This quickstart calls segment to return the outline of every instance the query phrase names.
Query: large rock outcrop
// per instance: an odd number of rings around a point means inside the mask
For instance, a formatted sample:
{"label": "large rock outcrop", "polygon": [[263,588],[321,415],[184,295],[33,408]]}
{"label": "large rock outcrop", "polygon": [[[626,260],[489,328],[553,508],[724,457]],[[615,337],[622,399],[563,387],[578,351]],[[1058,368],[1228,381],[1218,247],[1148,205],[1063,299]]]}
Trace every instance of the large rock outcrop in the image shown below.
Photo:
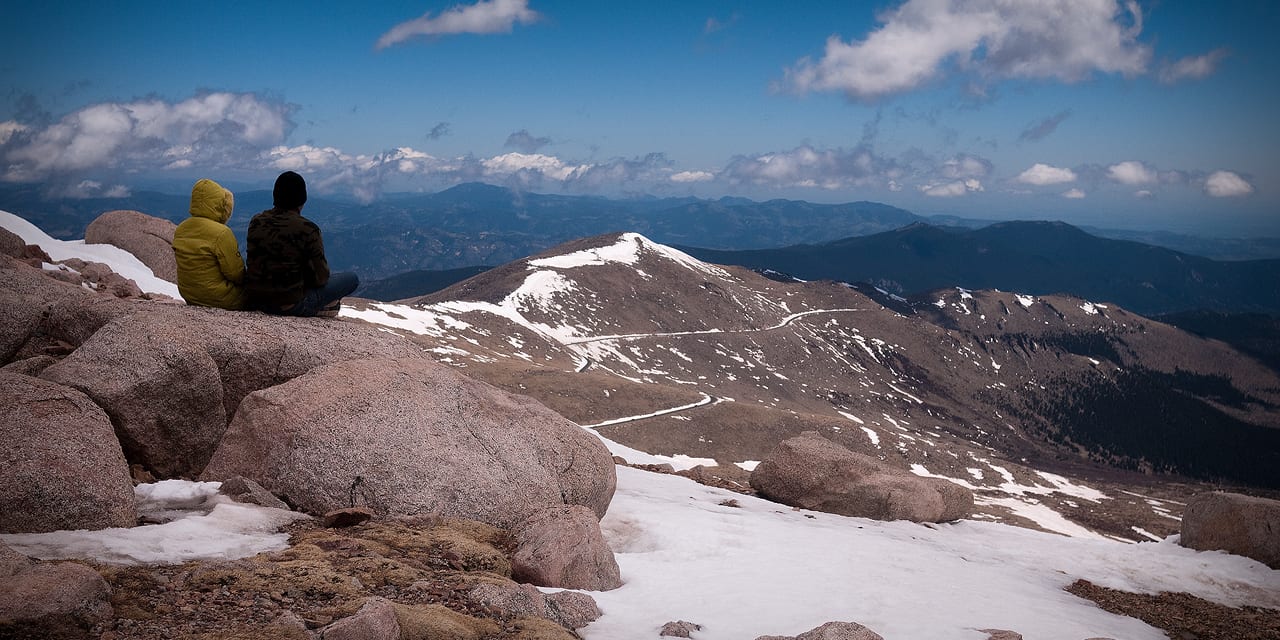
{"label": "large rock outcrop", "polygon": [[101,295],[82,287],[57,280],[41,270],[5,256],[0,261],[0,363],[44,354],[54,350],[64,352],[81,344],[110,320],[140,310],[134,303],[108,295]]}
{"label": "large rock outcrop", "polygon": [[427,360],[373,358],[326,365],[285,383],[247,395],[201,478],[215,481],[237,475],[248,477],[302,510],[317,514],[352,505],[366,506],[381,514],[431,514],[469,518],[509,529],[545,507],[566,504],[587,506],[600,518],[611,500],[616,481],[612,457],[598,439],[530,398],[513,395]]}
{"label": "large rock outcrop", "polygon": [[287,381],[323,364],[361,357],[415,356],[403,340],[359,324],[312,318],[280,318],[262,314],[173,305],[150,305],[145,312],[119,316],[98,330],[66,358],[40,373],[44,378],[79,389],[104,408],[111,417],[130,463],[142,464],[158,478],[191,477],[199,474],[212,454],[242,399],[249,393]]}
{"label": "large rock outcrop", "polygon": [[177,225],[170,221],[130,210],[116,210],[103,213],[86,227],[85,242],[89,244],[110,244],[132,253],[159,278],[176,283],[176,262],[172,247],[172,241]]}
{"label": "large rock outcrop", "polygon": [[12,372],[0,371],[0,459],[0,507],[4,512],[0,520],[0,533],[46,532],[67,529],[97,529],[137,525],[137,512],[127,464],[107,415],[84,394],[66,386]]}
{"label": "large rock outcrop", "polygon": [[972,513],[974,498],[970,490],[943,479],[920,477],[886,465],[868,456],[851,451],[823,437],[815,431],[806,431],[779,444],[751,474],[750,484],[764,497],[793,506],[844,515],[884,520],[909,520],[917,522],[946,522],[966,517]]}
{"label": "large rock outcrop", "polygon": [[1280,569],[1280,501],[1226,492],[1210,492],[1197,495],[1189,501],[1183,515],[1180,542],[1185,547],[1200,550],[1220,550],[1254,559],[1274,569]]}

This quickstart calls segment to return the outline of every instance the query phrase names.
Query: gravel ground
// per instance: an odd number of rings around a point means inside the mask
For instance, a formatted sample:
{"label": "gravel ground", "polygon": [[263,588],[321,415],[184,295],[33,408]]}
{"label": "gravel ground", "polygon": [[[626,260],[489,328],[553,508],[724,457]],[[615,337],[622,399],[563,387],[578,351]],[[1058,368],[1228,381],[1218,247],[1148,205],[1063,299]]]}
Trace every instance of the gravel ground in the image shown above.
{"label": "gravel ground", "polygon": [[1252,607],[1234,608],[1207,601],[1188,594],[1164,592],[1156,595],[1138,594],[1101,587],[1084,580],[1078,580],[1067,588],[1068,592],[1095,602],[1102,608],[1110,612],[1139,619],[1154,627],[1162,629],[1172,640],[1280,640],[1280,610]]}

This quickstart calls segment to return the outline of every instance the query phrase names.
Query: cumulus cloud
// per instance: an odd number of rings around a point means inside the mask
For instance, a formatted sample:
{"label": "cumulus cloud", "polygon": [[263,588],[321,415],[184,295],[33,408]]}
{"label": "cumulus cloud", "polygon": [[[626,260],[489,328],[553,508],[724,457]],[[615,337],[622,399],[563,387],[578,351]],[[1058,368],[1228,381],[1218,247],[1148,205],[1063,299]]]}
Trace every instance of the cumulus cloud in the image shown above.
{"label": "cumulus cloud", "polygon": [[896,177],[896,163],[877,155],[865,144],[852,149],[833,149],[821,150],[805,145],[789,151],[734,157],[721,174],[732,183],[745,183],[776,187],[811,187],[834,189],[850,186],[883,183],[886,178]]}
{"label": "cumulus cloud", "polygon": [[395,25],[380,37],[375,46],[380,50],[408,40],[416,36],[437,36],[441,35],[510,33],[516,24],[529,24],[535,22],[541,17],[539,13],[528,8],[528,0],[482,0],[472,5],[457,5],[433,17],[429,12],[421,17]]}
{"label": "cumulus cloud", "polygon": [[667,182],[672,172],[671,168],[672,162],[662,153],[650,153],[645,155],[631,158],[616,158],[601,162],[585,165],[563,182],[565,188],[585,192],[597,192],[615,190],[627,191],[631,185],[641,185],[644,189]]}
{"label": "cumulus cloud", "polygon": [[934,197],[956,197],[966,195],[967,193],[984,191],[984,189],[980,181],[975,179],[969,179],[937,184],[928,184],[922,185],[918,188],[924,195]]}
{"label": "cumulus cloud", "polygon": [[296,146],[277,146],[262,153],[258,159],[261,166],[276,171],[292,170],[303,174],[319,192],[345,190],[363,202],[369,202],[380,196],[388,181],[406,178],[423,178],[448,183],[476,179],[485,174],[480,162],[472,158],[442,158],[408,147],[400,147],[374,154],[349,154],[338,148],[300,145]]}
{"label": "cumulus cloud", "polygon": [[17,134],[27,131],[28,127],[20,123],[12,121],[0,122],[0,146],[6,143]]}
{"label": "cumulus cloud", "polygon": [[1156,183],[1159,179],[1159,175],[1156,170],[1138,161],[1126,161],[1109,166],[1107,170],[1107,177],[1116,182],[1127,185],[1140,185]]}
{"label": "cumulus cloud", "polygon": [[575,165],[565,162],[557,157],[540,154],[510,153],[483,160],[481,163],[488,176],[509,176],[521,173],[534,174],[560,181],[569,180],[589,168],[589,165]]}
{"label": "cumulus cloud", "polygon": [[1245,179],[1232,171],[1218,170],[1209,175],[1205,182],[1204,189],[1207,194],[1213,197],[1239,197],[1249,195],[1254,191],[1254,187]]}
{"label": "cumulus cloud", "polygon": [[294,125],[290,119],[294,107],[252,94],[208,93],[175,103],[156,99],[89,105],[39,129],[12,128],[3,150],[4,179],[10,181],[31,181],[60,178],[102,169],[125,169],[186,168],[200,163],[214,166],[237,165],[258,155],[261,149],[281,142]]}
{"label": "cumulus cloud", "polygon": [[960,154],[943,162],[938,172],[942,177],[952,179],[984,178],[990,174],[993,168],[992,163],[984,158],[969,154]]}
{"label": "cumulus cloud", "polygon": [[1061,193],[1062,197],[1069,199],[1082,199],[1086,197],[1086,193],[1082,190],[1078,188],[1073,188]]}
{"label": "cumulus cloud", "polygon": [[1078,177],[1074,171],[1068,168],[1060,168],[1041,163],[1037,163],[1023,172],[1016,178],[1018,182],[1040,186],[1067,183],[1076,181]]}
{"label": "cumulus cloud", "polygon": [[520,130],[509,135],[504,146],[515,148],[524,153],[531,154],[551,143],[551,139],[547,137],[535,137],[526,130]]}
{"label": "cumulus cloud", "polygon": [[291,147],[281,145],[267,150],[263,155],[267,166],[282,171],[309,172],[327,170],[354,164],[368,162],[368,158],[358,158],[333,147],[318,147],[310,145],[303,145]]}
{"label": "cumulus cloud", "polygon": [[670,181],[680,183],[690,183],[711,181],[715,179],[715,174],[704,171],[683,171],[671,174]]}
{"label": "cumulus cloud", "polygon": [[1184,80],[1198,80],[1207,77],[1215,72],[1222,60],[1226,58],[1229,52],[1224,48],[1220,48],[1203,55],[1185,57],[1175,62],[1166,64],[1161,68],[1158,77],[1162,83],[1171,84]]}
{"label": "cumulus cloud", "polygon": [[883,25],[859,41],[846,42],[837,36],[829,37],[820,60],[802,59],[786,71],[785,85],[798,92],[841,91],[856,99],[869,100],[912,90],[946,74],[951,68],[976,75],[977,79],[998,78],[1054,79],[1066,82],[1080,81],[1095,72],[1135,75],[1146,72],[1151,50],[1136,40],[1142,29],[1142,12],[1134,0],[1121,7],[1116,0],[1041,0],[1018,2],[999,0],[909,0],[896,9],[879,16]]}
{"label": "cumulus cloud", "polygon": [[1044,139],[1055,131],[1059,125],[1071,115],[1071,110],[1066,110],[1049,117],[1024,129],[1019,136],[1019,140],[1026,141],[1038,141]]}
{"label": "cumulus cloud", "polygon": [[1134,196],[1140,199],[1151,199],[1155,197],[1155,195],[1152,191],[1144,189],[1134,192]]}

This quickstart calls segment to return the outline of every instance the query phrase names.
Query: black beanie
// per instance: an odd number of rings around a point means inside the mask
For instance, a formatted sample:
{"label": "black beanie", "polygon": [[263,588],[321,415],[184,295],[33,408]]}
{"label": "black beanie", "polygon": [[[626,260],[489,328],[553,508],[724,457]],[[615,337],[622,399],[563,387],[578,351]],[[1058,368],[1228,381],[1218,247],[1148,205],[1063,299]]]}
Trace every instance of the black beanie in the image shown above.
{"label": "black beanie", "polygon": [[301,175],[292,171],[286,171],[277,178],[273,191],[273,198],[275,209],[286,211],[301,207],[307,201],[307,195],[305,182]]}

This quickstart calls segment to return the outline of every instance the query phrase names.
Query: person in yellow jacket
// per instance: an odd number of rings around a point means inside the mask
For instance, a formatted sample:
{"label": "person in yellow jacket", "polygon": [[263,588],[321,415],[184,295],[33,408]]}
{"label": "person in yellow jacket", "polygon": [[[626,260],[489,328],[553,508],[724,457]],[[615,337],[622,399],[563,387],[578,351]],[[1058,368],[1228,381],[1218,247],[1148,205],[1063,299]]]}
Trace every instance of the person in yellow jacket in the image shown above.
{"label": "person in yellow jacket", "polygon": [[245,308],[245,298],[242,286],[245,268],[236,239],[226,223],[231,217],[234,205],[234,198],[231,192],[212,180],[202,179],[195,183],[191,193],[190,217],[177,226],[172,243],[177,266],[177,283],[180,294],[188,304],[236,310]]}

